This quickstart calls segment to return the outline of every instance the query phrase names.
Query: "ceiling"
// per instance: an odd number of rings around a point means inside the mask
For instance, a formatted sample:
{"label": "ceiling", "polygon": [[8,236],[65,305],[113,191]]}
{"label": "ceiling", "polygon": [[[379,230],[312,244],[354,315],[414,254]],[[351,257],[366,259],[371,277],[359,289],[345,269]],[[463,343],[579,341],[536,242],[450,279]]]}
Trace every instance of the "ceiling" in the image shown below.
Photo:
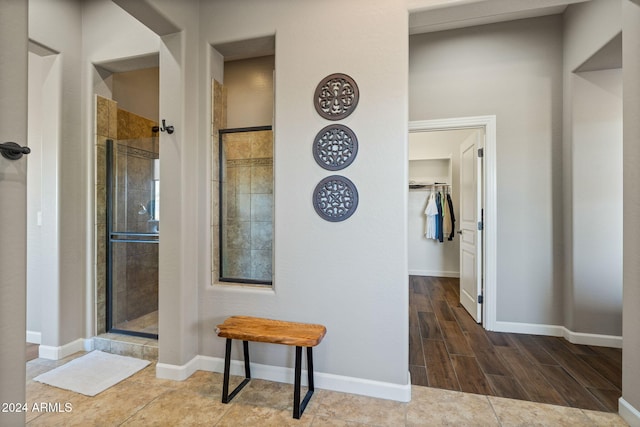
{"label": "ceiling", "polygon": [[494,23],[563,13],[569,4],[583,2],[589,0],[442,0],[434,5],[434,0],[410,0],[409,34],[418,34]]}
{"label": "ceiling", "polygon": [[275,36],[267,36],[257,38],[231,42],[217,44],[213,46],[224,58],[225,62],[228,61],[271,55],[275,55]]}
{"label": "ceiling", "polygon": [[108,71],[111,73],[119,73],[143,69],[159,67],[159,53],[155,53],[151,54],[132,57],[97,63],[93,64]]}

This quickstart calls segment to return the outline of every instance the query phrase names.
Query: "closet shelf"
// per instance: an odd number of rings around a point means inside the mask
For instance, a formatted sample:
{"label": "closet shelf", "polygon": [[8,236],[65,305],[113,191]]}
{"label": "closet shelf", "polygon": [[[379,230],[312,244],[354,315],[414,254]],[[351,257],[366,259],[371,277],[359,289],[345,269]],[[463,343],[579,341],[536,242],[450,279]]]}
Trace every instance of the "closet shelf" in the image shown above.
{"label": "closet shelf", "polygon": [[438,157],[417,157],[411,158],[407,159],[411,162],[428,162],[447,161],[451,161],[451,156],[442,156]]}

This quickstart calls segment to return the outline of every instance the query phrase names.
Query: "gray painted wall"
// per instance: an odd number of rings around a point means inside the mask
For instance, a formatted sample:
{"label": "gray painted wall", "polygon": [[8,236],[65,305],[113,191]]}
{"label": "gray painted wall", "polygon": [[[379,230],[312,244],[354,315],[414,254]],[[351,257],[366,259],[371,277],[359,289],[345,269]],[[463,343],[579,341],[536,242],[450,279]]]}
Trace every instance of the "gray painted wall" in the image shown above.
{"label": "gray painted wall", "polygon": [[[561,175],[563,200],[562,232],[564,241],[563,261],[564,267],[564,324],[568,329],[585,332],[584,314],[577,314],[580,304],[579,300],[584,297],[583,292],[593,289],[593,284],[585,289],[578,283],[577,288],[574,276],[577,266],[574,257],[576,237],[579,241],[581,237],[575,235],[574,219],[582,214],[574,212],[574,207],[585,202],[574,200],[574,189],[577,184],[573,181],[582,177],[574,174],[574,146],[579,142],[574,139],[574,98],[576,81],[583,80],[573,72],[620,32],[620,0],[595,0],[569,6],[564,14],[563,43],[563,116],[562,171]],[[619,319],[616,327],[609,316],[607,332],[613,335],[619,333]],[[583,257],[577,261],[579,265],[583,265]],[[596,284],[595,288],[596,294],[600,293]],[[619,296],[619,284],[616,291]]]}
{"label": "gray painted wall", "polygon": [[55,243],[59,258],[57,269],[46,273],[57,275],[58,280],[43,288],[43,301],[47,301],[47,306],[42,308],[42,344],[55,348],[84,337],[87,329],[85,319],[87,255],[87,224],[90,220],[86,213],[87,190],[87,154],[90,144],[81,138],[81,78],[82,28],[81,9],[78,3],[72,1],[54,2],[43,0],[31,0],[29,7],[29,37],[38,43],[64,55],[61,76],[61,113],[56,132],[60,142],[53,155],[57,157],[57,168],[52,175],[44,177],[45,182],[55,183],[54,191],[58,202],[58,211],[50,216],[58,221],[58,235]]}
{"label": "gray painted wall", "polygon": [[634,426],[640,425],[637,412],[640,408],[640,337],[640,311],[638,307],[640,300],[640,265],[638,261],[640,257],[640,193],[637,186],[640,181],[640,109],[640,40],[640,4],[637,2],[623,1],[623,56],[624,66],[623,70],[624,104],[624,146],[623,150],[624,186],[623,195],[624,199],[623,220],[625,233],[624,238],[623,279],[624,283],[623,336],[624,341],[623,352],[623,399],[636,409],[634,424],[631,417],[627,417],[627,421]]}
{"label": "gray painted wall", "polygon": [[559,15],[449,31],[410,36],[409,104],[410,120],[422,120],[495,114],[497,118],[497,202],[498,206],[497,321],[561,325],[562,321],[562,234],[560,181],[561,170],[562,76],[562,20]]}
{"label": "gray painted wall", "polygon": [[575,76],[573,83],[573,195],[573,302],[571,306],[574,322],[571,329],[576,332],[622,336],[622,242],[623,238],[622,215],[623,204],[622,187],[622,72],[618,69],[586,72]]}
{"label": "gray painted wall", "polygon": [[[414,120],[497,113],[498,270],[498,321],[564,326],[574,332],[621,336],[622,289],[621,166],[622,89],[619,71],[573,74],[573,70],[604,46],[619,30],[619,4],[613,0],[601,0],[571,6],[564,17],[552,16],[415,36],[410,38],[410,118]],[[589,219],[607,214],[605,237],[598,241]],[[607,19],[605,25],[598,24],[604,15]],[[605,192],[605,200],[597,195]]]}
{"label": "gray painted wall", "polygon": [[43,242],[42,230],[38,223],[38,215],[42,216],[43,202],[41,163],[42,165],[42,104],[44,80],[48,70],[51,66],[48,60],[29,51],[28,63],[28,144],[32,151],[27,160],[29,165],[28,169],[27,218],[27,311],[27,331],[32,333],[31,337],[27,336],[28,342],[40,342],[37,336],[41,331],[42,284],[44,283],[44,269],[41,269],[43,258],[42,250]]}
{"label": "gray painted wall", "polygon": [[[404,5],[384,0],[366,1],[291,2],[284,0],[256,1],[202,3],[200,11],[202,38],[213,45],[231,40],[243,40],[276,33],[275,157],[274,161],[275,183],[274,286],[272,290],[211,284],[210,256],[207,264],[202,263],[199,290],[200,354],[221,357],[224,353],[224,342],[213,334],[216,325],[230,314],[247,314],[325,324],[329,332],[317,350],[317,371],[402,385],[408,382],[406,198],[406,146],[408,117],[406,111],[407,39],[407,13]],[[354,114],[340,122],[352,128],[362,142],[355,162],[342,172],[358,186],[361,205],[352,217],[342,223],[329,223],[318,217],[311,204],[312,190],[321,179],[332,174],[316,165],[311,152],[311,143],[316,133],[330,123],[315,113],[312,94],[322,78],[334,72],[345,72],[357,81],[362,98]],[[254,361],[275,366],[290,366],[291,349],[257,344]],[[358,25],[346,26],[333,15],[336,9],[347,15],[358,16]],[[209,227],[210,217],[205,215],[201,227]],[[210,247],[209,242],[203,242],[202,253]],[[207,200],[209,194],[202,194],[201,200]]]}
{"label": "gray painted wall", "polygon": [[160,122],[159,115],[159,68],[147,68],[143,69],[112,74],[113,99],[118,103],[118,107],[154,121]]}
{"label": "gray painted wall", "polygon": [[273,124],[274,102],[274,82],[275,56],[263,56],[261,57],[232,61],[224,63],[224,85],[227,91],[227,128],[237,128],[257,126],[269,126]]}
{"label": "gray painted wall", "polygon": [[[0,403],[19,403],[25,401],[25,374],[24,349],[26,322],[26,199],[27,162],[25,157],[14,162],[0,156],[0,198],[2,205],[0,212],[0,339]],[[0,0],[0,69],[2,73],[0,77],[0,142],[14,141],[24,146],[27,142],[27,46],[28,42],[27,25],[28,18],[27,1]],[[2,411],[0,415],[0,425],[24,425],[25,414],[19,412],[9,413]]]}

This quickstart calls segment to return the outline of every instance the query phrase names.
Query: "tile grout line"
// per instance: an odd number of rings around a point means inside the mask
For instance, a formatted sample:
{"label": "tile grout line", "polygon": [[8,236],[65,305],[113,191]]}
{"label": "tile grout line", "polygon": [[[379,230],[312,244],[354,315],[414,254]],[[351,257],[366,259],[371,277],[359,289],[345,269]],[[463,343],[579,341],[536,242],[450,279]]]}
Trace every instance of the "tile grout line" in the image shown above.
{"label": "tile grout line", "polygon": [[[216,426],[219,426],[222,421],[230,412],[234,406],[236,402],[228,402],[228,403],[224,405],[228,407],[226,409],[224,412],[216,422],[216,423],[212,425]],[[240,395],[240,394],[241,393],[237,394]]]}
{"label": "tile grout line", "polygon": [[490,396],[486,396],[488,402],[495,416],[499,426],[502,427],[502,423],[497,413],[493,404],[493,403],[489,397]]}
{"label": "tile grout line", "polygon": [[124,425],[127,421],[133,417],[138,413],[144,409],[150,404],[155,401],[162,396],[163,396],[171,391],[172,390],[168,389],[163,392],[143,405],[138,409],[134,412],[129,415],[126,419],[122,421],[119,425],[120,426]]}

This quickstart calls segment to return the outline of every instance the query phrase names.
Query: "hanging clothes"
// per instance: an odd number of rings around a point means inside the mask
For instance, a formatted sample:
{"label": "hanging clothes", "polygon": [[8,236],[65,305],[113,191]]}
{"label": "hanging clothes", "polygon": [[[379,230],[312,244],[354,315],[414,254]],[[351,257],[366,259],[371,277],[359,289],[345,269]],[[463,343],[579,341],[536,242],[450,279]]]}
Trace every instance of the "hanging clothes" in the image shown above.
{"label": "hanging clothes", "polygon": [[432,192],[429,197],[425,212],[426,217],[425,222],[425,237],[428,239],[437,239],[436,228],[437,221],[436,218],[438,213],[438,209],[436,205],[436,197],[434,192]]}
{"label": "hanging clothes", "polygon": [[449,193],[447,189],[445,195],[444,193],[442,198],[443,204],[443,231],[444,237],[448,238],[452,230],[451,213],[448,204]]}
{"label": "hanging clothes", "polygon": [[436,218],[436,229],[437,239],[440,243],[444,241],[443,235],[444,237],[443,230],[443,219],[442,198],[442,194],[438,191],[436,194],[436,198],[437,208],[438,212]]}
{"label": "hanging clothes", "polygon": [[451,197],[449,193],[447,193],[447,203],[449,211],[450,229],[451,230],[448,236],[448,240],[450,241],[454,239],[455,233],[455,217],[453,205]]}

